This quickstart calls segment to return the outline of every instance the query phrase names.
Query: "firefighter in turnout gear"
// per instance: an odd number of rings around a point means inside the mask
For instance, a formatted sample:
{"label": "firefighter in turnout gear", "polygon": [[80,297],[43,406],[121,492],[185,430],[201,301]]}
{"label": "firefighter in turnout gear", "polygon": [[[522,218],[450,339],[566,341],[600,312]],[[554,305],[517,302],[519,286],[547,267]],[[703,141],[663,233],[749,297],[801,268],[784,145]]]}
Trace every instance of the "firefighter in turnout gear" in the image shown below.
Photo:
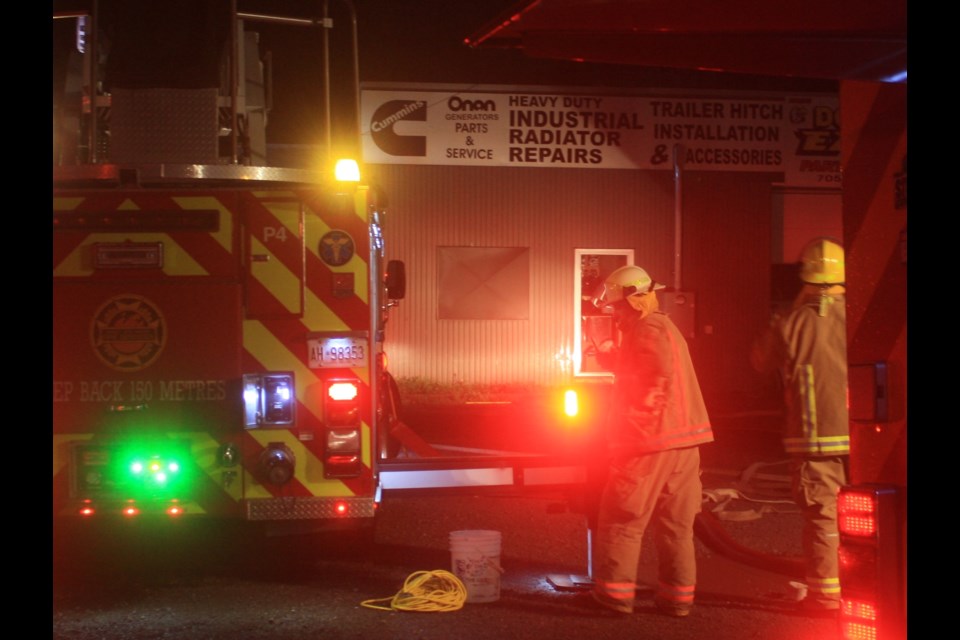
{"label": "firefighter in turnout gear", "polygon": [[624,266],[609,274],[596,304],[601,308],[612,306],[618,330],[619,346],[609,340],[600,346],[599,360],[616,375],[606,425],[610,459],[608,478],[600,501],[594,569],[593,598],[606,608],[623,613],[633,612],[638,564],[644,532],[652,519],[659,560],[659,581],[655,598],[658,608],[667,615],[686,616],[693,605],[696,577],[694,522],[702,503],[699,445],[714,441],[712,430],[685,339],[670,318],[659,309],[656,291],[663,288],[638,266]]}
{"label": "firefighter in turnout gear", "polygon": [[844,251],[836,241],[819,237],[809,243],[801,253],[800,274],[802,289],[790,308],[783,313],[775,313],[769,327],[753,344],[750,363],[760,372],[780,371],[786,406],[786,421],[783,442],[786,453],[790,456],[793,495],[803,514],[804,522],[802,536],[808,596],[801,604],[803,609],[813,611],[832,611],[839,608],[840,598],[837,513],[837,497],[840,487],[847,483],[849,450]]}

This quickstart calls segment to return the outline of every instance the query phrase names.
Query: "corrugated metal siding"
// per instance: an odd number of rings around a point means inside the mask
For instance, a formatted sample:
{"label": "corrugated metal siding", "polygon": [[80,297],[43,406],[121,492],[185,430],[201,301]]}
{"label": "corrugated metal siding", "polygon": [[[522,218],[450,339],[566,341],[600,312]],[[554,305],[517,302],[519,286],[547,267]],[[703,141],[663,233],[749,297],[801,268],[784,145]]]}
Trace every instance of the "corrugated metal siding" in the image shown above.
{"label": "corrugated metal siding", "polygon": [[[374,168],[374,178],[390,197],[389,216],[385,230],[387,257],[406,261],[408,278],[407,297],[392,313],[387,336],[392,371],[399,377],[420,377],[439,382],[555,384],[569,379],[573,333],[574,248],[635,248],[651,270],[665,272],[671,268],[673,217],[672,176],[651,172],[380,165]],[[530,320],[437,320],[437,248],[441,246],[507,246],[530,247]]]}
{"label": "corrugated metal siding", "polygon": [[[484,168],[451,166],[378,165],[371,168],[374,180],[391,199],[385,231],[387,257],[407,262],[407,296],[391,314],[386,334],[391,367],[396,377],[419,377],[436,382],[561,384],[572,376],[574,256],[574,248],[634,249],[636,261],[659,280],[673,286],[675,216],[673,172],[667,171]],[[750,337],[766,320],[769,302],[771,174],[698,173],[684,176],[682,268],[683,288],[696,293],[698,337],[690,341],[706,395],[748,394],[753,377],[746,355]],[[443,246],[530,247],[530,320],[437,320],[437,248]],[[703,334],[705,324],[714,333]]]}

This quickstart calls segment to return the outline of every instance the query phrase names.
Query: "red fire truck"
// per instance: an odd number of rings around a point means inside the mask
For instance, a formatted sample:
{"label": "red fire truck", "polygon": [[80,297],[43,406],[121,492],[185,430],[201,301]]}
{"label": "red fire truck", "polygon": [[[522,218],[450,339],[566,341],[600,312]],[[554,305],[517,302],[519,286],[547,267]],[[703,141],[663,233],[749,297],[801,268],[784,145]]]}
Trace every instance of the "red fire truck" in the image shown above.
{"label": "red fire truck", "polygon": [[844,639],[898,640],[906,637],[907,533],[907,179],[906,86],[851,81],[841,83],[842,152],[844,176],[843,211],[847,267],[848,375],[851,437],[850,484],[840,492],[839,511],[842,606],[840,619]]}
{"label": "red fire truck", "polygon": [[[377,189],[359,181],[357,162],[333,162],[336,139],[328,128],[299,123],[294,138],[321,151],[304,161],[279,155],[266,143],[280,111],[272,61],[260,44],[261,31],[317,43],[294,62],[303,67],[317,60],[315,79],[333,78],[327,54],[335,22],[330,15],[295,17],[247,13],[233,1],[128,3],[103,0],[84,10],[54,13],[55,35],[65,35],[54,105],[53,228],[53,506],[55,518],[91,519],[224,517],[282,526],[292,523],[351,528],[371,523],[381,494],[375,458],[392,447],[387,430],[394,416],[396,386],[387,372],[383,343],[388,311],[403,295],[403,263],[384,261],[384,201]],[[318,119],[337,120],[328,100],[312,109]],[[344,3],[344,23],[350,35],[351,7]],[[318,88],[315,95],[330,98],[330,89]]]}

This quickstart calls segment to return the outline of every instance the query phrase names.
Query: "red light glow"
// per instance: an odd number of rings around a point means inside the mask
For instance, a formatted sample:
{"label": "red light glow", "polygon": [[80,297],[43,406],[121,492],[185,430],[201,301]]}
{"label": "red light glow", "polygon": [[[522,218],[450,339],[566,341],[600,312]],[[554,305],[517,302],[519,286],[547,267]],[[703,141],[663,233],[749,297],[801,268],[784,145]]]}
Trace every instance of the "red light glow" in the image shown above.
{"label": "red light glow", "polygon": [[334,509],[338,515],[343,515],[347,513],[348,509],[346,503],[340,502],[335,505]]}
{"label": "red light glow", "polygon": [[844,621],[841,625],[842,631],[842,637],[846,640],[877,640],[877,631],[876,627],[871,625],[857,622]]}
{"label": "red light glow", "polygon": [[355,399],[358,394],[358,389],[356,384],[352,382],[334,382],[328,389],[328,395],[332,400],[339,401],[349,401]]}
{"label": "red light glow", "polygon": [[92,506],[85,506],[80,508],[79,515],[85,517],[89,517],[95,515],[96,511]]}
{"label": "red light glow", "polygon": [[140,512],[138,508],[134,506],[126,506],[122,511],[123,515],[129,517],[133,517],[138,516]]}
{"label": "red light glow", "polygon": [[849,535],[866,537],[876,535],[877,531],[877,514],[878,506],[875,494],[862,492],[847,491],[840,494],[838,500],[839,525],[841,532]]}
{"label": "red light glow", "polygon": [[838,553],[840,565],[845,568],[850,568],[855,565],[857,558],[847,547],[841,545]]}
{"label": "red light glow", "polygon": [[847,492],[841,494],[839,500],[838,507],[841,512],[854,512],[862,514],[876,513],[876,503],[873,494]]}
{"label": "red light glow", "polygon": [[841,513],[839,519],[839,527],[841,532],[852,536],[869,537],[875,535],[877,530],[876,521],[872,516],[864,515],[850,515]]}
{"label": "red light glow", "polygon": [[182,515],[184,512],[183,508],[177,505],[172,505],[167,510],[167,514],[174,517]]}
{"label": "red light glow", "polygon": [[846,599],[842,599],[842,616],[849,618],[856,618],[861,620],[876,621],[877,617],[876,606],[870,602],[860,600]]}

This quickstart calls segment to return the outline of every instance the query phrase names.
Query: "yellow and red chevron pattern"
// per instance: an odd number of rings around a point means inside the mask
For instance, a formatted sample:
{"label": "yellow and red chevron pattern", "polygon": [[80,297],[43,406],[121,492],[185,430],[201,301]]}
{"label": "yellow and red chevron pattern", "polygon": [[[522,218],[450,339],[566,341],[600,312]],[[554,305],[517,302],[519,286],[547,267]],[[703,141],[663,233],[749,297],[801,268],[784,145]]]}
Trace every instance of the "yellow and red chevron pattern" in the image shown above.
{"label": "yellow and red chevron pattern", "polygon": [[[848,361],[850,365],[851,424],[851,480],[854,484],[877,482],[906,486],[906,394],[907,288],[906,235],[907,217],[906,186],[907,174],[906,85],[844,82],[841,86],[844,233],[846,248]],[[873,371],[876,366],[882,366],[887,383],[882,416],[874,416]],[[857,381],[862,372],[866,372],[866,382]]]}
{"label": "yellow and red chevron pattern", "polygon": [[[349,375],[361,381],[361,396],[368,399],[375,346],[367,348],[367,366],[348,369],[314,369],[309,365],[307,335],[314,332],[352,332],[370,336],[370,248],[365,188],[339,198],[314,190],[225,189],[168,191],[139,189],[57,192],[54,199],[54,498],[62,504],[78,498],[75,479],[69,478],[72,457],[82,443],[132,439],[139,431],[157,438],[188,442],[196,485],[186,505],[187,512],[245,515],[271,513],[267,503],[282,501],[287,509],[276,517],[315,517],[335,498],[360,506],[361,515],[371,515],[375,485],[372,470],[372,418],[371,402],[362,403],[362,473],[354,478],[324,478],[325,429],[320,394],[323,380],[330,375]],[[243,428],[241,375],[269,371],[293,372],[296,385],[296,421],[288,428]],[[297,460],[292,479],[280,487],[263,481],[255,464],[266,447],[282,442]],[[229,444],[241,451],[237,467],[223,466],[219,453]]]}

